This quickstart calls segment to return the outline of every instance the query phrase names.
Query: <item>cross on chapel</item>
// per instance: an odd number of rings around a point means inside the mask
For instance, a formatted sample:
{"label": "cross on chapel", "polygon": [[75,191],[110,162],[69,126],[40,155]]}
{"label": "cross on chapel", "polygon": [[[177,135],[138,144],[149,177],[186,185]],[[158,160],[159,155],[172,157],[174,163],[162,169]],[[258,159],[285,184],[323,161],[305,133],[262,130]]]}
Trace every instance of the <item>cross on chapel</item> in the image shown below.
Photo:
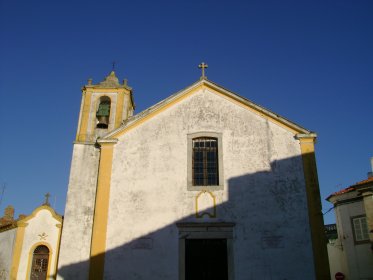
{"label": "cross on chapel", "polygon": [[45,201],[43,205],[48,205],[49,206],[50,205],[49,201],[49,197],[51,196],[49,192],[45,194]]}
{"label": "cross on chapel", "polygon": [[203,62],[197,66],[201,69],[202,69],[202,75],[200,79],[207,79],[207,77],[205,75],[205,68],[208,68],[208,65]]}

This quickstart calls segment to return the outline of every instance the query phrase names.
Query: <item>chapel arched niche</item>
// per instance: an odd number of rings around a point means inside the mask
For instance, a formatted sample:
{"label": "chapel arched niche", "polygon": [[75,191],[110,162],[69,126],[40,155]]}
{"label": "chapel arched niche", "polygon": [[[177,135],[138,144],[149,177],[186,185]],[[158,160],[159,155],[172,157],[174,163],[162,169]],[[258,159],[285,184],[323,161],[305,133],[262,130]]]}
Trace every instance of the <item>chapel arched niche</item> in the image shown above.
{"label": "chapel arched niche", "polygon": [[32,263],[31,267],[30,280],[34,280],[47,279],[48,267],[49,263],[50,251],[48,247],[44,245],[38,245],[33,252],[32,257]]}

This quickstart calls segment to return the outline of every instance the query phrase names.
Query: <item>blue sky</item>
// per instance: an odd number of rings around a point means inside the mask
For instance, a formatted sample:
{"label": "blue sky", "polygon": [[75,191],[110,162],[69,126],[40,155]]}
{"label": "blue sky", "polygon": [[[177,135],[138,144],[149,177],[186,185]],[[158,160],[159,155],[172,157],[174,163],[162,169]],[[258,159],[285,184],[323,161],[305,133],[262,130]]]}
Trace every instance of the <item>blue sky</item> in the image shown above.
{"label": "blue sky", "polygon": [[[111,70],[112,60],[116,60],[116,72],[120,79],[127,78],[129,85],[133,87],[137,113],[196,81],[200,75],[197,65],[204,60],[209,66],[207,73],[209,79],[319,134],[316,151],[322,200],[329,194],[366,178],[373,152],[372,106],[373,102],[373,1],[367,1],[193,1],[16,1],[0,0],[0,114],[2,130],[0,140],[0,186],[6,185],[0,208],[0,215],[8,204],[16,206],[16,214],[28,214],[42,203],[46,192],[52,193],[51,203],[59,213],[63,213],[67,189],[73,141],[75,136],[81,99],[81,87],[92,77],[94,83],[101,81]],[[333,222],[335,216],[332,212],[324,217],[326,223]],[[324,201],[323,208],[324,212],[332,206]]]}

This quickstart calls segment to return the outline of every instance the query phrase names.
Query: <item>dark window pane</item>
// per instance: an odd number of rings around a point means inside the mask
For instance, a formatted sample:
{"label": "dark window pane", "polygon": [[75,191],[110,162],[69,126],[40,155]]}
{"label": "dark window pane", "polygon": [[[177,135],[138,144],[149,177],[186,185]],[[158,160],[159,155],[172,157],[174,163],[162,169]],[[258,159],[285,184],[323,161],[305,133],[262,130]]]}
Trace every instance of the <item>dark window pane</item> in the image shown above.
{"label": "dark window pane", "polygon": [[205,138],[197,138],[192,140],[193,154],[193,185],[218,185],[218,167],[217,144],[217,139],[213,138]]}

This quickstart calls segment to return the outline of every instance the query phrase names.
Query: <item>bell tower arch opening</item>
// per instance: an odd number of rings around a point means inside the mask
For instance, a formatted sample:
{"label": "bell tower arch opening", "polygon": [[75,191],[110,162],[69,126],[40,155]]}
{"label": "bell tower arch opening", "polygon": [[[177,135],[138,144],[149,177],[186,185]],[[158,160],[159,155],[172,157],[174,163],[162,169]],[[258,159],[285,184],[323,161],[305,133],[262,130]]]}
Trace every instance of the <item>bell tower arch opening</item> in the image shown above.
{"label": "bell tower arch opening", "polygon": [[102,81],[96,84],[90,78],[87,83],[82,89],[82,100],[77,133],[76,142],[81,143],[95,143],[96,139],[117,128],[121,125],[123,121],[132,116],[135,108],[132,91],[132,88],[128,86],[126,78],[121,84],[114,71],[111,71],[109,75]]}
{"label": "bell tower arch opening", "polygon": [[96,128],[105,129],[107,129],[109,125],[111,104],[111,99],[107,96],[101,96],[99,99],[98,106],[96,114],[97,123]]}

